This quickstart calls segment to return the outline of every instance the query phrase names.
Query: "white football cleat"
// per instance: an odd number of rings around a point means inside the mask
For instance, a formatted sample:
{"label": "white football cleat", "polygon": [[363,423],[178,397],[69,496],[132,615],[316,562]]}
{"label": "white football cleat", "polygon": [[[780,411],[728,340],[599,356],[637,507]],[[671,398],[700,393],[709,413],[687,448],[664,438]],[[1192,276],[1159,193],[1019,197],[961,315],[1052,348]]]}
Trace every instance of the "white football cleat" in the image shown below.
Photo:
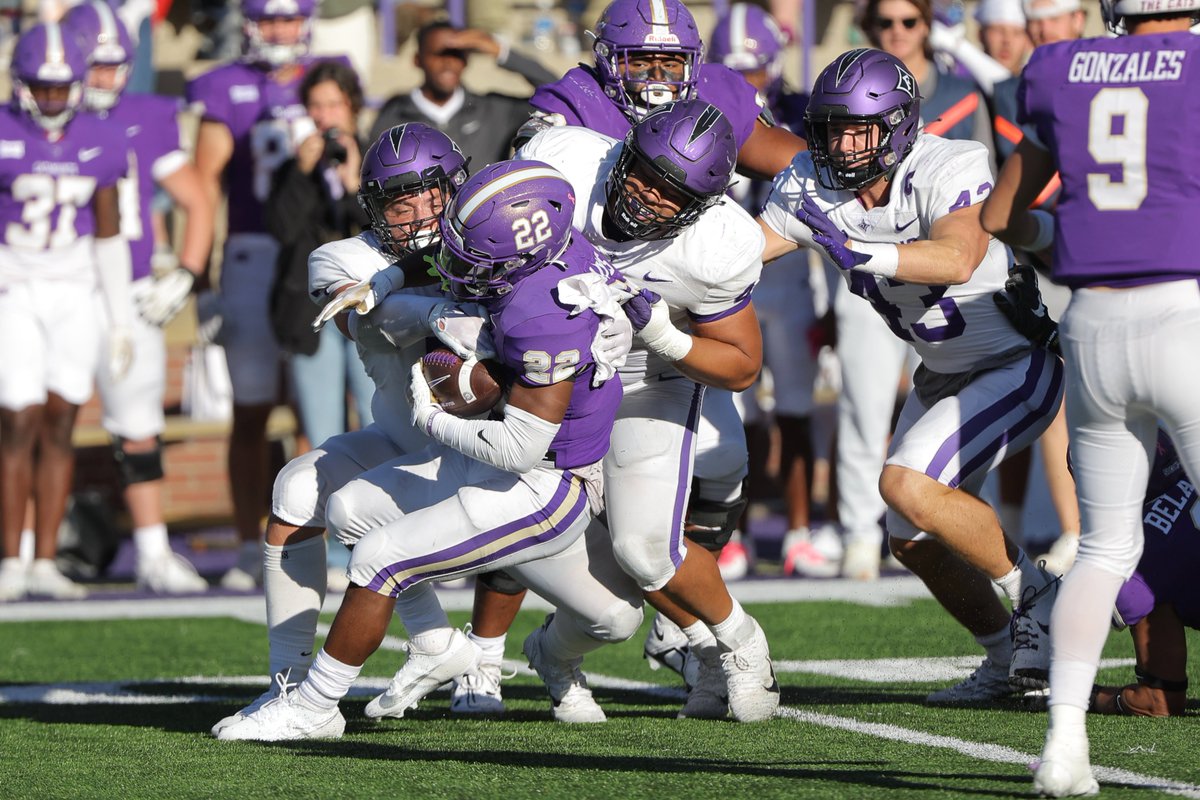
{"label": "white football cleat", "polygon": [[451,692],[451,700],[450,709],[452,713],[475,715],[503,715],[506,710],[501,691],[502,670],[500,664],[481,662],[476,668],[455,678]]}
{"label": "white football cleat", "polygon": [[0,602],[8,602],[20,600],[26,596],[27,576],[27,568],[20,558],[14,557],[0,560]]}
{"label": "white football cleat", "polygon": [[218,736],[221,730],[240,721],[264,706],[268,702],[278,697],[284,692],[295,687],[295,683],[289,683],[290,668],[287,673],[276,673],[269,688],[246,706],[238,711],[219,720],[211,729],[211,733],[214,737]]}
{"label": "white football cleat", "polygon": [[522,649],[531,666],[543,681],[552,700],[552,715],[555,720],[568,723],[599,723],[607,721],[605,713],[595,701],[580,668],[583,659],[562,660],[543,650],[543,639],[554,614],[549,614],[542,626],[532,632],[524,641]]}
{"label": "white football cleat", "polygon": [[1060,580],[1057,576],[1048,576],[1049,582],[1038,591],[1031,586],[1027,588],[1020,607],[1014,611],[1010,624],[1010,633],[1012,641],[1012,660],[1009,673],[1009,681],[1014,687],[1038,689],[1047,687],[1049,683],[1050,651],[1050,619]]}
{"label": "white football cleat", "polygon": [[26,576],[26,591],[29,596],[48,597],[54,599],[81,599],[86,597],[88,593],[86,589],[63,575],[52,559],[35,559]]}
{"label": "white football cleat", "polygon": [[881,562],[881,543],[869,539],[858,538],[850,540],[846,543],[841,566],[841,577],[864,581],[871,581],[879,578]]}
{"label": "white football cleat", "polygon": [[225,589],[236,591],[250,592],[260,588],[262,583],[261,571],[255,573],[236,566],[227,571],[220,580],[220,586]]}
{"label": "white football cleat", "polygon": [[724,545],[717,558],[718,568],[722,579],[727,582],[740,580],[746,577],[749,572],[749,558],[747,550],[741,539],[740,532],[735,532],[729,542]]}
{"label": "white football cleat", "polygon": [[284,741],[340,738],[344,734],[345,720],[337,706],[327,710],[314,707],[303,701],[298,691],[287,691],[236,722],[221,729],[217,734],[217,739],[223,741]]}
{"label": "white football cleat", "polygon": [[645,640],[642,654],[653,671],[664,667],[680,675],[689,687],[694,685],[699,665],[689,658],[690,645],[686,635],[677,625],[660,613],[655,616]]}
{"label": "white football cleat", "polygon": [[757,621],[751,618],[754,628],[754,633],[747,642],[737,649],[720,654],[721,666],[727,683],[729,710],[738,722],[752,722],[766,720],[774,715],[780,700],[780,688],[772,666],[767,639]]}
{"label": "white football cleat", "polygon": [[990,658],[986,658],[967,678],[954,685],[931,693],[924,699],[927,704],[966,705],[986,704],[1013,694],[1014,690],[1009,681],[1009,670],[1005,666],[996,664]]}
{"label": "white football cleat", "polygon": [[206,592],[209,588],[208,582],[200,576],[193,565],[180,554],[169,552],[159,557],[151,559],[139,559],[137,567],[137,584],[139,589],[159,594],[185,594]]}
{"label": "white football cleat", "polygon": [[1051,734],[1048,738],[1041,757],[1035,768],[1034,787],[1039,795],[1052,797],[1089,796],[1099,794],[1099,786],[1090,768],[1087,741],[1063,741],[1064,737]]}
{"label": "white football cleat", "polygon": [[402,717],[408,709],[417,707],[419,701],[442,685],[463,674],[474,670],[478,667],[482,654],[480,648],[459,630],[453,629],[447,647],[439,653],[424,652],[415,648],[411,641],[407,646],[408,654],[404,664],[391,681],[386,691],[365,706],[365,715],[371,718]]}
{"label": "white football cleat", "polygon": [[691,686],[685,703],[676,718],[713,719],[723,719],[728,716],[729,708],[728,690],[719,647],[714,642],[711,646],[699,648],[695,651],[691,651],[689,655],[698,665],[696,682]]}

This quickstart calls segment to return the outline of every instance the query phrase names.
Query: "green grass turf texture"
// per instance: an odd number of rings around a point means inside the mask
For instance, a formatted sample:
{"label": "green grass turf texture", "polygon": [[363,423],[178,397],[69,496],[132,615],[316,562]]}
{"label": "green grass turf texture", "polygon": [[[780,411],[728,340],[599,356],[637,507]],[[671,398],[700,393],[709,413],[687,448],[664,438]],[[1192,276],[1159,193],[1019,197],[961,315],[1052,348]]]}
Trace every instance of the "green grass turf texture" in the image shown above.
{"label": "green grass turf texture", "polygon": [[[503,683],[509,714],[503,721],[450,718],[446,692],[435,693],[402,720],[370,721],[362,716],[362,697],[342,702],[348,732],[341,741],[270,744],[216,742],[207,734],[211,724],[259,694],[260,687],[221,685],[218,676],[259,676],[265,669],[266,639],[263,627],[225,618],[0,624],[0,685],[152,680],[209,675],[212,684],[144,687],[145,694],[194,693],[230,697],[222,702],[63,705],[0,703],[0,797],[9,798],[543,798],[844,798],[1017,797],[1031,795],[1031,776],[1023,764],[996,763],[948,750],[784,719],[754,725],[674,719],[679,700],[630,690],[595,690],[610,719],[604,725],[570,726],[550,721],[548,700],[536,678],[521,675]],[[747,607],[764,624],[776,659],[853,659],[971,655],[975,644],[930,600],[898,608],[871,608],[839,603],[783,603]],[[920,701],[937,683],[878,684],[804,673],[780,674],[785,707],[1039,753],[1046,717],[1018,701],[987,710],[928,708]],[[1195,699],[1186,718],[1161,720],[1090,717],[1092,763],[1200,785],[1200,733]],[[588,656],[587,672],[679,687],[672,674],[645,668],[639,638]],[[508,640],[508,658],[519,659],[523,637],[542,621],[539,613],[523,612]],[[390,677],[403,654],[380,650],[363,674]],[[1163,796],[1152,789],[1103,784],[1103,798]],[[1129,634],[1112,634],[1105,657],[1131,657]],[[1102,671],[1100,680],[1114,683],[1132,680],[1131,668]],[[1200,686],[1200,672],[1192,659],[1191,685]],[[1192,653],[1200,646],[1200,637],[1189,631]]]}

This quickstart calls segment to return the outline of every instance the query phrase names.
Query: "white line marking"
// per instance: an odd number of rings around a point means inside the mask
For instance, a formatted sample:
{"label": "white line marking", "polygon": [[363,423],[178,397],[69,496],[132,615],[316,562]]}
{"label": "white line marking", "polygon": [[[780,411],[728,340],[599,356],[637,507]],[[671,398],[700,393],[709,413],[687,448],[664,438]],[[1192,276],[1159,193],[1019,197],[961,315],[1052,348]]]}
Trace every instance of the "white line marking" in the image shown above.
{"label": "white line marking", "polygon": [[[850,679],[870,683],[928,682],[937,683],[961,680],[971,674],[981,663],[982,656],[954,656],[948,657],[863,659],[853,660],[775,660],[773,664],[777,673],[805,673]],[[1135,658],[1103,659],[1099,668],[1127,667],[1135,665]]]}

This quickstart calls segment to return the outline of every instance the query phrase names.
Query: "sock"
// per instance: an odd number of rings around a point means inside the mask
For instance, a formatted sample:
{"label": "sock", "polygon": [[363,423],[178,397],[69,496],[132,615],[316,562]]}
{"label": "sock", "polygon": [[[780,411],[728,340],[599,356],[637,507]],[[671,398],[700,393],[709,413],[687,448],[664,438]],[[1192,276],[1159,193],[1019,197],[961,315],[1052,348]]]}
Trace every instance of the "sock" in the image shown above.
{"label": "sock", "polygon": [[27,566],[33,562],[35,552],[36,537],[33,529],[22,529],[20,536],[19,547],[17,556],[22,564]]}
{"label": "sock", "polygon": [[1019,549],[1015,565],[1010,572],[998,579],[994,579],[994,583],[1002,589],[1009,600],[1014,610],[1023,606],[1022,598],[1033,596],[1048,584],[1054,577],[1047,574],[1035,565],[1026,555],[1024,551]]}
{"label": "sock", "polygon": [[262,567],[263,551],[263,542],[259,540],[241,542],[238,556],[237,567],[251,575],[256,575]]}
{"label": "sock", "polygon": [[682,629],[688,640],[690,647],[694,650],[698,651],[703,648],[714,645],[716,642],[712,629],[700,620]]}
{"label": "sock", "polygon": [[1052,710],[1060,704],[1086,710],[1103,648],[1109,634],[1111,608],[1124,581],[1121,576],[1085,562],[1077,562],[1063,580],[1051,617],[1052,630],[1049,703]]}
{"label": "sock", "polygon": [[165,523],[134,528],[133,535],[139,565],[148,564],[154,560],[171,554]]}
{"label": "sock", "polygon": [[300,682],[307,675],[313,654],[316,630],[327,587],[325,536],[317,536],[297,543],[280,546],[265,544],[263,554],[263,577],[268,629],[270,675],[291,671],[289,677],[292,682]]}
{"label": "sock", "polygon": [[312,707],[320,709],[331,709],[336,707],[341,698],[345,696],[361,671],[361,667],[345,664],[332,657],[323,648],[317,655],[307,677],[300,685],[297,690],[302,700]]}
{"label": "sock", "polygon": [[588,634],[585,629],[572,614],[559,611],[550,622],[542,639],[542,652],[557,660],[574,661],[601,647],[604,643]]}
{"label": "sock", "polygon": [[482,652],[481,664],[500,664],[504,658],[506,639],[506,633],[496,637],[481,637],[470,631],[467,638],[476,644]]}
{"label": "sock", "polygon": [[1005,626],[994,633],[975,637],[975,641],[984,648],[989,659],[995,664],[1006,669],[1010,665],[1012,657],[1012,646],[1009,628]]}
{"label": "sock", "polygon": [[738,601],[734,598],[732,612],[725,620],[712,626],[711,629],[722,650],[727,651],[735,650],[744,645],[755,633],[755,624],[753,619],[746,614]]}
{"label": "sock", "polygon": [[1049,706],[1049,725],[1044,753],[1054,746],[1061,750],[1065,744],[1068,749],[1078,748],[1081,744],[1086,748],[1087,744],[1086,721],[1086,709],[1080,708],[1074,705],[1062,704],[1054,704]]}
{"label": "sock", "polygon": [[395,612],[407,631],[412,644],[419,650],[426,652],[442,652],[449,643],[453,630],[431,584],[426,581],[405,589],[396,600]]}

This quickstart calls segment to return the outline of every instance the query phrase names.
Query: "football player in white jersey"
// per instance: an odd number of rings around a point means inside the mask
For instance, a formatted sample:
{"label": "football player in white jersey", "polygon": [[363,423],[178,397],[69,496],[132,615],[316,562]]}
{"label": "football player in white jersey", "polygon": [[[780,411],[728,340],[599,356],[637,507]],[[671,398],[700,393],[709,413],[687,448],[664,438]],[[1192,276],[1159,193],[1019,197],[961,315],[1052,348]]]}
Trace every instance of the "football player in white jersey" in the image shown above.
{"label": "football player in white jersey", "polygon": [[[976,496],[987,474],[1011,453],[1031,444],[1050,423],[1062,399],[1062,361],[1031,345],[995,306],[991,295],[1004,286],[1012,257],[1006,247],[981,231],[978,208],[993,187],[984,146],[971,142],[946,140],[920,131],[918,85],[906,67],[891,54],[865,49],[843,53],[819,75],[806,116],[811,148],[778,177],[760,222],[767,239],[765,261],[803,246],[822,248],[845,275],[851,291],[867,299],[899,339],[910,342],[922,359],[891,443],[878,486],[888,505],[887,522],[893,553],[924,581],[933,594],[988,652],[983,664],[963,683],[929,695],[928,702],[984,702],[1009,694],[1014,686],[1044,686],[1048,661],[1046,627],[1058,583],[1006,538],[992,509]],[[1014,609],[1012,620],[997,598],[991,582],[1003,589]]]}
{"label": "football player in white jersey", "polygon": [[608,523],[618,559],[654,605],[683,629],[700,661],[700,675],[680,716],[724,717],[729,710],[741,722],[771,717],[779,697],[764,633],[729,594],[720,577],[713,555],[702,547],[683,543],[683,524],[691,486],[699,414],[705,385],[741,391],[753,382],[761,366],[762,342],[750,295],[761,271],[762,237],[747,213],[724,196],[737,154],[732,127],[717,108],[697,99],[666,104],[635,125],[623,143],[588,129],[567,127],[544,130],[521,148],[517,157],[547,162],[564,172],[577,194],[575,226],[631,280],[661,295],[643,326],[621,374],[626,390],[604,466]]}

